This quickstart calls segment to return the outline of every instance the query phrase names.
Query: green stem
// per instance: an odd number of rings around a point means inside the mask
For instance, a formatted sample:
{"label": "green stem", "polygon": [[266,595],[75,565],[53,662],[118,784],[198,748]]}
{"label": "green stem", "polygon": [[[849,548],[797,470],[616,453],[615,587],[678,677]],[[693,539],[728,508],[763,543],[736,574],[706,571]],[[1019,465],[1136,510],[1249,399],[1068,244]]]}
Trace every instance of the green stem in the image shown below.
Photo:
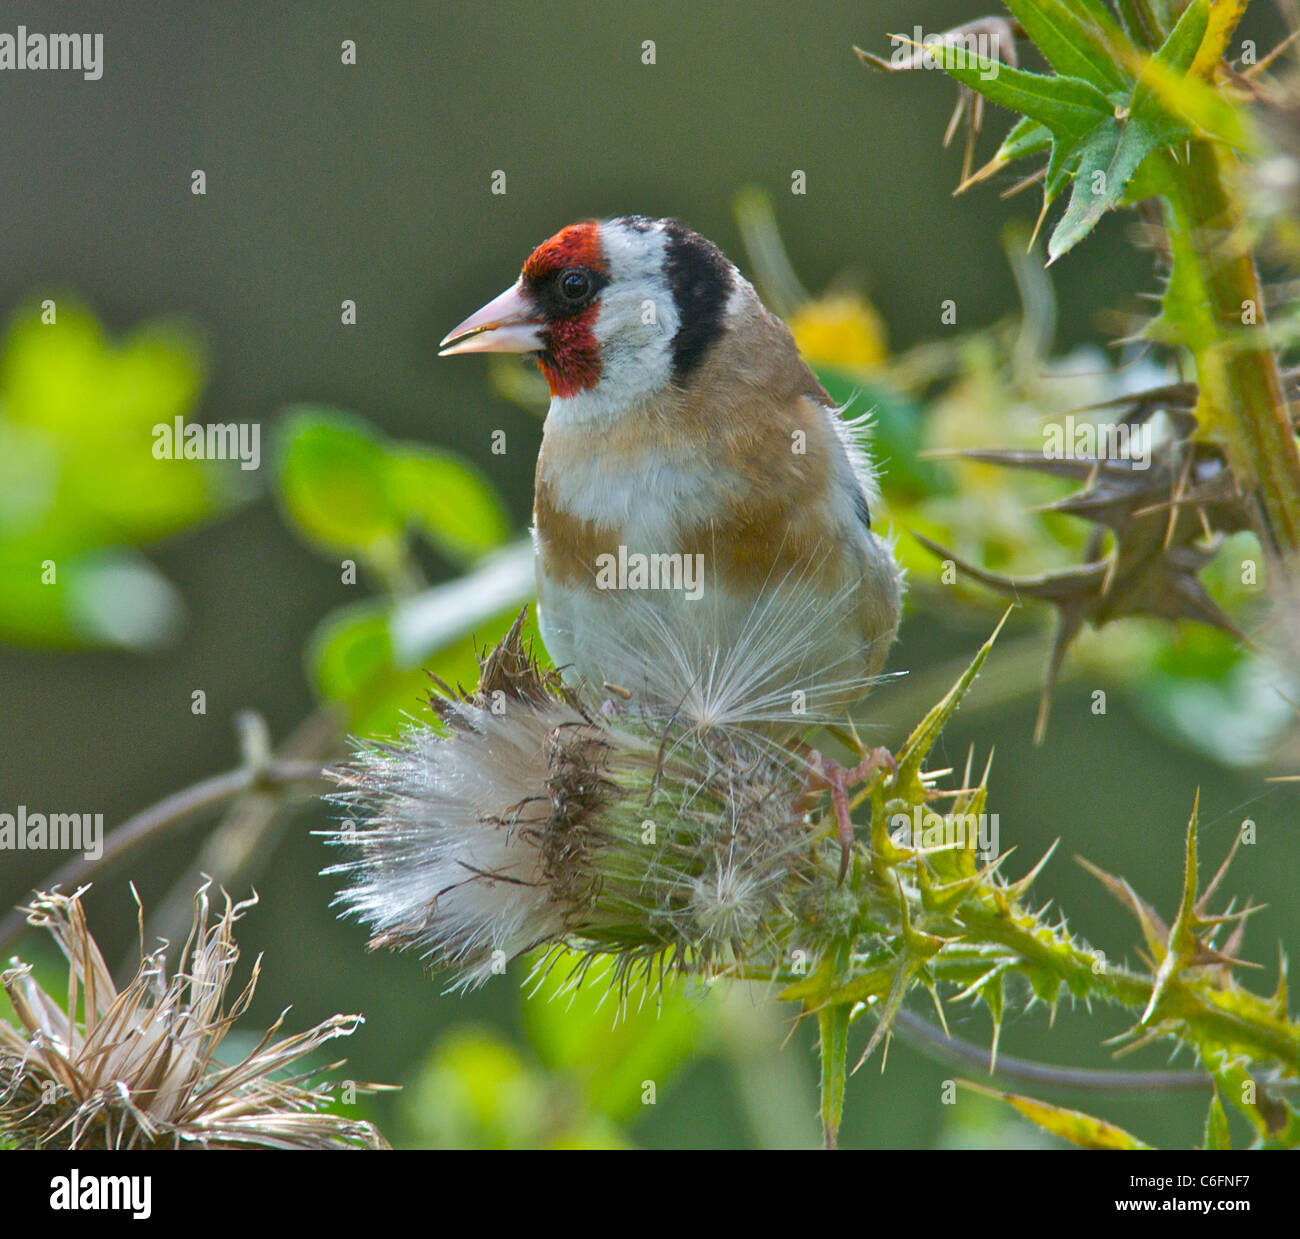
{"label": "green stem", "polygon": [[[984,889],[962,903],[944,936],[960,937],[965,947],[998,947],[1035,971],[1056,977],[1072,994],[1099,998],[1136,1012],[1145,1012],[1157,985],[1155,977],[1108,963],[1098,966],[1098,954],[1061,931],[1047,927],[1029,911],[1007,902],[1006,893]],[[1300,1073],[1300,1032],[1264,1000],[1240,990],[1220,991],[1209,978],[1179,976],[1163,986],[1150,1026],[1183,1035],[1199,1046],[1219,1045],[1247,1055],[1253,1063],[1277,1062],[1290,1073]],[[782,998],[802,1001],[805,1011],[817,1011],[822,1045],[822,1111],[829,1141],[839,1120],[842,1095],[843,1038],[847,1036],[847,1020],[842,1028],[831,1015],[889,991],[895,969],[875,967],[854,972],[852,961],[837,951],[812,976],[785,989]]]}
{"label": "green stem", "polygon": [[[1108,964],[1098,970],[1094,954],[1055,933],[1045,938],[1042,927],[1028,913],[1018,917],[991,908],[982,902],[972,901],[960,909],[959,919],[972,936],[1006,947],[1025,960],[1052,971],[1074,992],[1088,992],[1134,1010],[1145,1010],[1154,990],[1154,978]],[[1157,1020],[1172,1019],[1184,1024],[1200,1040],[1245,1047],[1259,1061],[1275,1060],[1293,1071],[1300,1071],[1300,1042],[1292,1025],[1260,1010],[1245,1012],[1228,1010],[1214,1002],[1211,993],[1176,980],[1162,995],[1156,1014]]]}
{"label": "green stem", "polygon": [[[1159,174],[1174,265],[1166,311],[1167,324],[1195,356],[1200,393],[1197,414],[1205,434],[1223,443],[1240,487],[1250,500],[1256,530],[1265,548],[1287,560],[1300,554],[1300,455],[1283,390],[1277,355],[1269,340],[1261,284],[1253,253],[1245,240],[1246,220],[1227,185],[1236,173],[1234,152],[1206,141],[1189,142],[1185,160],[1167,156]],[[1252,309],[1254,322],[1243,326],[1243,314]]]}
{"label": "green stem", "polygon": [[836,1004],[824,1007],[818,1011],[821,1067],[821,1116],[825,1145],[828,1150],[837,1148],[838,1131],[842,1116],[847,1074],[847,1055],[851,1008],[850,1004]]}

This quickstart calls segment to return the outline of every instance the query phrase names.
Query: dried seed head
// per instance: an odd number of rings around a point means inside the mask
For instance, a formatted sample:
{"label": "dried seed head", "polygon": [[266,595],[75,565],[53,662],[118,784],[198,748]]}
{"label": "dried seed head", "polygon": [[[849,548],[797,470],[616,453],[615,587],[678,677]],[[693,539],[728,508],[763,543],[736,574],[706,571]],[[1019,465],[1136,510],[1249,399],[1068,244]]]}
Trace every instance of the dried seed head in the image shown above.
{"label": "dried seed head", "polygon": [[20,1027],[0,1021],[0,1138],[22,1148],[102,1149],[107,1148],[384,1148],[387,1142],[371,1124],[320,1111],[333,1102],[328,1086],[302,1087],[302,1080],[284,1080],[282,1070],[336,1037],[351,1035],[362,1022],[359,1016],[335,1016],[305,1032],[275,1040],[284,1018],[276,1021],[249,1056],[228,1066],[215,1056],[223,1038],[251,1001],[259,969],[228,1008],[225,1001],[238,955],[232,924],[256,899],[234,905],[227,897],[224,912],[210,922],[206,884],[196,895],[193,927],[169,980],[164,947],[143,956],[133,980],[119,993],[86,923],[79,895],[39,894],[28,910],[30,924],[49,930],[70,964],[67,1012],[36,983],[27,964],[14,966],[0,976]]}

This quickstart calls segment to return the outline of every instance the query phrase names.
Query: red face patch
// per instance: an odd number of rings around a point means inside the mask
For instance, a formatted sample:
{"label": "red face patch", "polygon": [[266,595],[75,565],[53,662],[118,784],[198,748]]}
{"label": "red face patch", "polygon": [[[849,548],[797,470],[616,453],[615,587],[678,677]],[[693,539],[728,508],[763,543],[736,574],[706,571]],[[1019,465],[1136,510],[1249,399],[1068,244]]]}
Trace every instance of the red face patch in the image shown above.
{"label": "red face patch", "polygon": [[553,396],[568,398],[593,387],[599,382],[602,369],[599,344],[593,330],[599,307],[593,307],[582,315],[551,325],[549,347],[537,355],[536,360]]}
{"label": "red face patch", "polygon": [[[546,344],[536,358],[553,396],[570,397],[599,383],[602,367],[600,346],[593,331],[599,314],[599,290],[608,283],[605,263],[601,252],[599,224],[593,219],[568,226],[538,247],[525,262],[522,273],[546,326]],[[567,280],[586,280],[590,292],[583,297],[580,282],[578,299],[564,295],[563,284]]]}
{"label": "red face patch", "polygon": [[539,280],[566,267],[585,266],[603,273],[605,268],[600,246],[598,222],[593,219],[568,226],[537,247],[524,264],[523,273],[526,279]]}

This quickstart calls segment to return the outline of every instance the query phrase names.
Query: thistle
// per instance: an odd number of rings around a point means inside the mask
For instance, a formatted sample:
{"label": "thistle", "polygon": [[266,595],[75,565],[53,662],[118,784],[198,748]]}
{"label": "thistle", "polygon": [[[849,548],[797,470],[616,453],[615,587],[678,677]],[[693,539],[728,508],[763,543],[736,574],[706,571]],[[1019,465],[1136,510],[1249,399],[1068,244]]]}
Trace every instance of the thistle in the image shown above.
{"label": "thistle", "polygon": [[80,894],[38,894],[27,910],[30,924],[50,931],[69,966],[66,1010],[34,980],[30,966],[16,963],[1,978],[20,1025],[0,1022],[0,1141],[25,1149],[244,1148],[306,1149],[387,1148],[387,1142],[370,1123],[322,1112],[333,1100],[329,1086],[305,1087],[303,1076],[283,1077],[282,1071],[336,1037],[351,1035],[363,1021],[359,1015],[336,1015],[306,1031],[275,1040],[285,1020],[283,1013],[244,1059],[228,1064],[217,1056],[222,1039],[251,1003],[259,967],[231,1005],[225,1000],[239,955],[233,924],[256,899],[234,904],[227,896],[223,912],[211,920],[206,885],[196,894],[193,926],[169,980],[164,947],[143,955],[133,979],[119,992],[85,920]]}
{"label": "thistle", "polygon": [[[1131,395],[1122,422],[1134,431],[1162,412],[1165,429],[1152,460],[1138,464],[1110,450],[1051,461],[1020,451],[971,451],[971,459],[1070,476],[1080,489],[1051,507],[1093,523],[1082,563],[1069,570],[1014,577],[962,561],[932,541],[925,544],[997,592],[1049,602],[1059,615],[1036,732],[1042,739],[1053,683],[1078,632],[1132,615],[1194,620],[1242,636],[1201,583],[1199,572],[1217,557],[1224,535],[1248,530],[1258,541],[1272,613],[1260,622],[1283,660],[1293,649],[1294,582],[1300,557],[1300,449],[1297,445],[1294,288],[1288,281],[1300,253],[1294,218],[1296,78],[1288,38],[1258,61],[1229,59],[1247,4],[1200,0],[1153,6],[1066,0],[1004,0],[1012,25],[1007,36],[978,47],[970,26],[947,32],[931,47],[893,63],[863,52],[866,63],[885,68],[939,67],[969,92],[1017,115],[993,159],[973,174],[963,165],[959,192],[1045,153],[1045,165],[1006,192],[1040,182],[1043,196],[1035,236],[1059,198],[1069,202],[1046,240],[1049,264],[1068,254],[1110,212],[1137,206],[1142,216],[1139,244],[1156,251],[1158,313],[1129,327],[1125,337],[1176,363],[1181,380]],[[1036,45],[1050,72],[1032,72],[1017,67],[1011,33]],[[1261,275],[1281,263],[1284,280],[1270,287]]]}
{"label": "thistle", "polygon": [[329,840],[356,852],[326,872],[350,875],[336,902],[372,927],[371,945],[417,949],[433,968],[453,972],[453,988],[475,987],[523,952],[548,944],[573,943],[588,960],[612,954],[616,979],[625,986],[638,971],[650,978],[669,967],[711,972],[769,949],[776,925],[808,888],[816,867],[818,833],[797,805],[806,784],[806,759],[756,730],[705,726],[687,709],[679,719],[651,707],[601,710],[586,703],[554,673],[542,670],[521,640],[522,616],[482,664],[476,693],[455,693],[445,687],[429,699],[439,723],[411,726],[395,744],[371,744],[333,775],[342,788],[332,799],[352,816]]}

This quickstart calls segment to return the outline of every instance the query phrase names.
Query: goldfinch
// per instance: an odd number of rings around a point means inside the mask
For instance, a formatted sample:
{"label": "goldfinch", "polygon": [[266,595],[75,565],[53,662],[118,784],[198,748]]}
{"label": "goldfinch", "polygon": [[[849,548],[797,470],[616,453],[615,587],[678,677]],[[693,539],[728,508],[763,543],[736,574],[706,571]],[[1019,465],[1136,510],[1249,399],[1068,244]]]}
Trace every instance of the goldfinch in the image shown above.
{"label": "goldfinch", "polygon": [[790,331],[717,247],[675,220],[628,216],[570,224],[533,250],[515,284],[458,325],[441,343],[441,355],[512,351],[533,354],[552,392],[536,471],[534,517],[539,629],[550,656],[571,678],[672,710],[690,708],[700,725],[737,721],[792,734],[842,713],[866,692],[882,667],[900,620],[900,572],[891,550],[871,527],[878,494],[870,460],[797,349]]}

